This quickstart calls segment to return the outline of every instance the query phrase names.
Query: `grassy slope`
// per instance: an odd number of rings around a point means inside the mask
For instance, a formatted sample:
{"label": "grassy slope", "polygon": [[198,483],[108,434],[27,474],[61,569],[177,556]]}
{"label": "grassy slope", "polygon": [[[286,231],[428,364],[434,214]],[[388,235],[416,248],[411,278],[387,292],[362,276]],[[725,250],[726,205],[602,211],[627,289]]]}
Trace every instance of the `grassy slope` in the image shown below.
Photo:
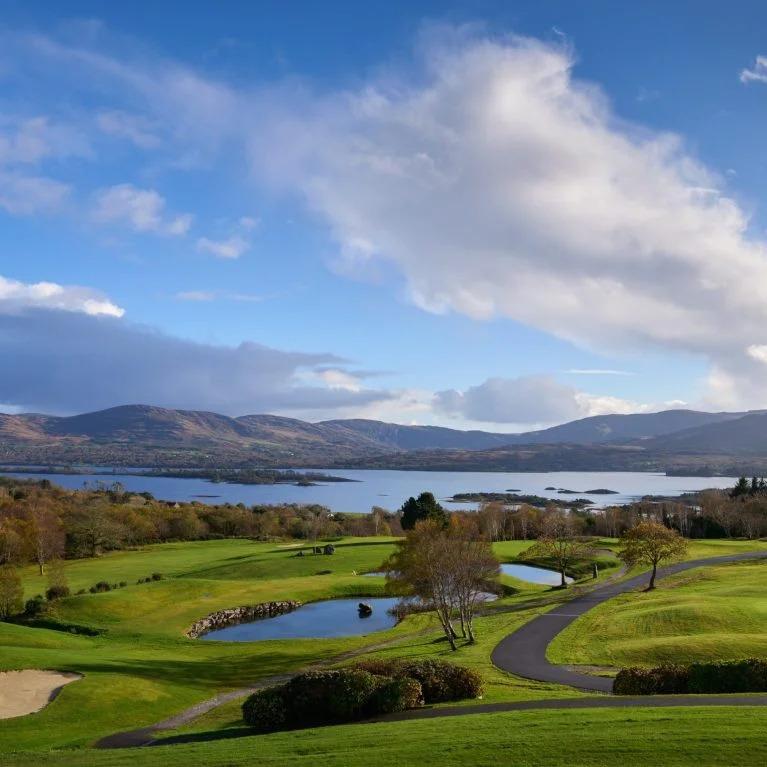
{"label": "grassy slope", "polygon": [[[170,577],[166,581],[64,600],[57,609],[61,618],[108,629],[105,635],[91,638],[0,623],[0,668],[54,668],[84,672],[86,678],[66,687],[54,704],[34,716],[0,722],[0,754],[6,754],[6,764],[26,764],[23,752],[36,751],[30,763],[43,763],[40,752],[52,748],[80,747],[114,731],[152,723],[223,690],[244,686],[268,675],[295,670],[319,659],[340,660],[345,653],[366,648],[372,653],[395,655],[442,655],[480,668],[488,681],[487,701],[579,695],[573,690],[529,682],[505,675],[491,666],[488,655],[498,640],[562,597],[561,593],[504,578],[512,593],[489,608],[488,615],[477,620],[479,644],[449,655],[430,616],[413,616],[391,631],[344,639],[275,641],[249,644],[192,641],[183,638],[183,630],[196,618],[218,608],[275,598],[314,599],[337,595],[380,593],[384,581],[352,574],[376,569],[392,548],[391,539],[350,539],[339,544],[335,556],[294,557],[291,549],[246,541],[224,541],[156,546],[68,564],[70,583],[77,589],[101,580],[131,582],[156,570]],[[151,764],[150,759],[194,759],[209,764],[240,764],[230,758],[239,744],[268,742],[262,738],[201,746],[141,751],[141,763]],[[301,738],[316,738],[316,748],[330,752],[328,764],[346,757],[333,753],[328,728],[311,735],[270,736],[276,761],[291,761],[302,754]],[[395,726],[414,733],[414,742],[388,743],[392,761],[415,759],[418,738],[431,739],[432,747],[441,748],[444,724],[422,722]],[[189,729],[217,738],[236,724],[238,705],[234,703],[198,720]],[[71,760],[63,753],[53,761],[63,764],[127,764],[128,754],[99,754],[78,750]],[[754,546],[730,541],[724,546],[704,543],[695,554],[700,557]],[[511,560],[530,544],[510,541],[496,546],[500,558]],[[31,568],[25,575],[28,595],[40,590],[41,581]],[[483,720],[498,721],[485,716],[465,720],[468,734]],[[571,714],[535,714],[541,723]],[[449,732],[466,727],[462,722],[450,720]],[[599,718],[616,716],[611,712],[598,712]],[[208,749],[204,758],[195,756],[199,749]],[[297,748],[286,758],[293,742]],[[315,574],[330,568],[330,575]],[[341,754],[347,744],[337,744]]]}
{"label": "grassy slope", "polygon": [[16,767],[55,765],[62,767],[123,767],[139,764],[149,767],[186,767],[191,764],[203,764],[207,767],[236,767],[250,765],[305,765],[313,767],[398,767],[417,764],[438,764],[442,767],[495,767],[499,764],[513,764],[522,767],[612,767],[616,764],[655,764],[671,767],[694,764],[700,766],[729,764],[762,766],[767,758],[767,740],[762,736],[767,725],[767,711],[763,708],[723,708],[710,709],[647,709],[519,712],[473,716],[446,720],[350,725],[258,736],[233,737],[187,745],[151,748],[137,751],[87,752],[18,755],[3,762]]}
{"label": "grassy slope", "polygon": [[734,659],[767,654],[767,562],[732,564],[694,570],[660,581],[655,592],[634,592],[613,599],[582,617],[556,639],[549,650],[549,657],[555,662],[622,666],[711,659]]}

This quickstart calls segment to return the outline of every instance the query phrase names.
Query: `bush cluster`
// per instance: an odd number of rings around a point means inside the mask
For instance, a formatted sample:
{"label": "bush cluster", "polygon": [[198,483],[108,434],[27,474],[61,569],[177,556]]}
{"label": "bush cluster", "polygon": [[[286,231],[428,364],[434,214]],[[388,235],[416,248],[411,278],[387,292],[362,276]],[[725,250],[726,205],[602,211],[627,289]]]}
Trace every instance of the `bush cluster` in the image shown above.
{"label": "bush cluster", "polygon": [[[110,583],[106,581],[99,581],[87,590],[92,594],[101,593],[119,589],[127,586],[127,582],[125,580],[118,583]],[[83,592],[79,591],[78,594]]]}
{"label": "bush cluster", "polygon": [[140,578],[135,582],[138,584],[148,583],[150,582],[163,580],[164,576],[160,573],[152,573],[151,575],[146,577]]}
{"label": "bush cluster", "polygon": [[753,658],[744,660],[700,663],[685,665],[666,665],[648,669],[636,668],[622,669],[614,679],[613,692],[620,695],[685,694],[706,694],[760,692],[767,692],[767,661]]}
{"label": "bush cluster", "polygon": [[424,701],[428,704],[481,697],[483,690],[482,677],[472,669],[433,659],[373,659],[359,662],[355,667],[376,675],[393,677],[414,679],[421,685]]}
{"label": "bush cluster", "polygon": [[296,676],[284,685],[262,689],[250,696],[242,706],[244,722],[261,732],[352,721],[367,717],[414,708],[424,704],[479,696],[482,691],[482,682],[478,674],[470,669],[435,660],[370,660],[345,669],[309,672]]}
{"label": "bush cluster", "polygon": [[52,601],[70,596],[70,588],[64,585],[53,585],[46,590],[46,597],[48,601]]}

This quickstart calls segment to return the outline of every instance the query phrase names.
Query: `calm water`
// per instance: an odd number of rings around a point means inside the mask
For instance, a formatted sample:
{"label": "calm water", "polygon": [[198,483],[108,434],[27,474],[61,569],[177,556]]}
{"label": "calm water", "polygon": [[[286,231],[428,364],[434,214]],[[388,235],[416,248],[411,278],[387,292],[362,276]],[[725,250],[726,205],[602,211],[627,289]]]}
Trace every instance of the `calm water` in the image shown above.
{"label": "calm water", "polygon": [[[538,584],[551,585],[559,585],[562,581],[559,573],[548,569],[518,564],[501,564],[501,572],[505,575],[509,575],[524,581]],[[568,583],[572,583],[573,579],[569,577],[565,577]]]}
{"label": "calm water", "polygon": [[[396,623],[396,618],[387,611],[400,600],[396,598],[357,598],[353,599],[336,599],[307,604],[289,613],[229,627],[205,634],[201,639],[231,641],[254,641],[270,639],[314,638],[340,637],[366,634],[392,628]],[[357,607],[360,601],[372,606],[373,614],[367,617],[360,617]]]}
{"label": "calm water", "polygon": [[[326,484],[309,487],[289,485],[258,485],[218,484],[198,479],[143,477],[127,474],[91,475],[15,475],[20,477],[45,478],[68,488],[80,488],[85,483],[120,481],[128,490],[149,492],[159,499],[183,501],[197,500],[204,503],[241,502],[247,504],[318,503],[340,512],[368,512],[375,505],[394,511],[410,496],[428,490],[443,501],[458,492],[503,492],[514,491],[554,498],[574,498],[545,488],[549,486],[578,491],[578,497],[589,497],[597,507],[628,502],[647,494],[675,495],[704,488],[733,486],[735,478],[668,477],[660,474],[633,472],[563,472],[541,473],[467,472],[435,472],[380,470],[331,470],[325,472],[359,481]],[[618,495],[590,495],[583,491],[601,488],[618,491]],[[473,504],[445,503],[448,508],[472,508]]]}

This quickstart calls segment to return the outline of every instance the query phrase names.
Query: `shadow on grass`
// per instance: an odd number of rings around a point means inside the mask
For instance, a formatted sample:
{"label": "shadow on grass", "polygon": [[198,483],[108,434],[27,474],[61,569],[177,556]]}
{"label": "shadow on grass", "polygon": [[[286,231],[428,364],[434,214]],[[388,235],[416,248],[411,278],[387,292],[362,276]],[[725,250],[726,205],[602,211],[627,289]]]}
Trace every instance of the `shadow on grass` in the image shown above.
{"label": "shadow on grass", "polygon": [[258,734],[252,728],[245,726],[239,726],[223,729],[192,733],[186,733],[167,737],[154,741],[150,744],[152,747],[165,746],[184,744],[201,743],[247,737],[252,737]]}

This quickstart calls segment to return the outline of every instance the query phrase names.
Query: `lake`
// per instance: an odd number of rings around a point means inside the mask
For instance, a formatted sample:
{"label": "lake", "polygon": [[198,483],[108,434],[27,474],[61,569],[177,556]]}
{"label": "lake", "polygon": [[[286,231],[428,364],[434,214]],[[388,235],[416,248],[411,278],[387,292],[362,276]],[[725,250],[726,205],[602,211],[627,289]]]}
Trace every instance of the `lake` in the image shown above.
{"label": "lake", "polygon": [[[502,574],[511,576],[524,581],[538,584],[558,586],[561,582],[561,577],[559,573],[555,571],[543,568],[520,564],[512,563],[505,563],[500,565]],[[573,578],[566,576],[566,583],[573,583]]]}
{"label": "lake", "polygon": [[[324,505],[337,512],[369,512],[374,505],[394,511],[410,496],[429,490],[450,509],[473,508],[477,504],[445,502],[456,492],[516,492],[571,500],[576,497],[589,498],[598,507],[629,502],[647,494],[671,496],[712,487],[726,488],[734,485],[735,478],[711,477],[668,477],[662,474],[635,472],[561,472],[539,473],[479,472],[447,472],[325,469],[324,472],[357,481],[323,484],[307,487],[283,484],[273,485],[250,485],[215,483],[200,479],[137,476],[129,473],[117,473],[105,475],[17,474],[12,476],[42,479],[73,489],[81,488],[83,483],[106,482],[120,482],[127,490],[151,492],[157,499],[211,503],[277,504],[282,503],[315,503]],[[616,490],[617,495],[590,495],[583,491],[601,488]],[[562,495],[555,491],[559,488],[577,491],[577,495]]]}
{"label": "lake", "polygon": [[[366,634],[392,628],[398,620],[388,612],[399,600],[395,598],[355,598],[351,599],[335,599],[306,604],[289,613],[231,626],[205,634],[200,639],[207,640],[236,641],[257,641],[269,639],[314,638],[340,637]],[[372,615],[361,617],[357,608],[361,601],[373,608]]]}

